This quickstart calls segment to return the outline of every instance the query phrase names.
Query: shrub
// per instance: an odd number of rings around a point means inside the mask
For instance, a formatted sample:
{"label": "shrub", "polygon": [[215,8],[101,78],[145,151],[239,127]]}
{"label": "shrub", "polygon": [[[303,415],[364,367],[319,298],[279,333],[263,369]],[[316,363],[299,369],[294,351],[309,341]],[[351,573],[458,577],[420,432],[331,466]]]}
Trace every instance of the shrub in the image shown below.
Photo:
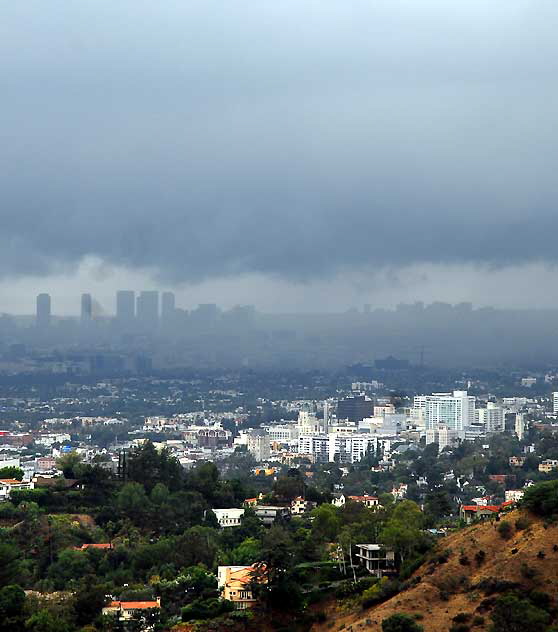
{"label": "shrub", "polygon": [[454,623],[467,623],[471,618],[471,614],[469,613],[461,612],[452,618],[454,619],[452,619]]}
{"label": "shrub", "polygon": [[466,554],[462,553],[459,558],[459,563],[464,566],[466,566],[470,564],[470,562],[468,557]]}
{"label": "shrub", "polygon": [[535,568],[531,567],[525,563],[524,562],[521,566],[520,571],[523,578],[530,580],[535,579],[539,573],[539,571]]}
{"label": "shrub", "polygon": [[494,630],[509,632],[539,632],[545,628],[549,621],[549,614],[543,610],[535,606],[528,601],[510,593],[497,599],[492,615],[493,626]]}
{"label": "shrub", "polygon": [[475,560],[476,562],[479,566],[483,564],[486,558],[486,554],[484,550],[479,550],[475,555]]}
{"label": "shrub", "polygon": [[404,614],[395,614],[382,621],[382,632],[423,632],[424,628],[415,622],[411,616]]}
{"label": "shrub", "polygon": [[464,623],[459,623],[452,625],[449,631],[450,632],[469,632],[470,629],[468,625]]}
{"label": "shrub", "polygon": [[531,526],[531,522],[527,516],[520,516],[515,522],[515,526],[516,530],[524,530],[530,527]]}
{"label": "shrub", "polygon": [[472,626],[480,626],[484,625],[485,621],[485,620],[483,616],[478,616],[478,615],[474,617],[472,621]]}
{"label": "shrub", "polygon": [[472,588],[477,588],[483,591],[487,595],[491,595],[495,593],[501,593],[518,588],[519,584],[509,581],[493,577],[489,577],[482,580]]}
{"label": "shrub", "polygon": [[509,522],[504,520],[500,522],[497,528],[499,534],[502,539],[508,540],[512,537],[513,533],[513,525]]}
{"label": "shrub", "polygon": [[548,594],[544,592],[535,590],[531,591],[528,597],[529,601],[534,605],[544,610],[549,611],[551,608],[552,601],[552,597]]}

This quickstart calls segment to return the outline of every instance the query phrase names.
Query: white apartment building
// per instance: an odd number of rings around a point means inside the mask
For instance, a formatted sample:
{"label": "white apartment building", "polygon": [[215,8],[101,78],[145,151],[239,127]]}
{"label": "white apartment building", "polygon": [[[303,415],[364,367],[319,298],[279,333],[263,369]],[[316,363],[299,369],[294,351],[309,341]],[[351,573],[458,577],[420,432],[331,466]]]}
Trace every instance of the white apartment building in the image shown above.
{"label": "white apartment building", "polygon": [[553,409],[553,413],[556,415],[558,415],[558,392],[553,392],[552,395]]}
{"label": "white apartment building", "polygon": [[329,433],[328,458],[330,462],[337,462],[341,464],[353,463],[357,463],[363,459],[367,452],[377,455],[379,450],[381,458],[388,456],[390,452],[391,442],[386,439],[380,439],[367,433],[365,434],[339,434]]}
{"label": "white apartment building", "polygon": [[319,463],[328,462],[328,435],[324,434],[300,434],[298,441],[298,454],[311,454],[314,462]]}
{"label": "white apartment building", "polygon": [[493,402],[488,402],[486,408],[480,408],[476,409],[476,415],[478,423],[484,426],[485,432],[489,433],[502,432],[505,430],[505,420],[504,409]]}
{"label": "white apartment building", "polygon": [[464,436],[464,431],[475,422],[475,397],[467,395],[467,391],[453,391],[453,393],[433,393],[432,395],[420,396],[415,396],[414,401],[414,408],[423,411],[426,430],[436,430],[440,426],[445,426],[451,431],[455,432],[460,437]]}

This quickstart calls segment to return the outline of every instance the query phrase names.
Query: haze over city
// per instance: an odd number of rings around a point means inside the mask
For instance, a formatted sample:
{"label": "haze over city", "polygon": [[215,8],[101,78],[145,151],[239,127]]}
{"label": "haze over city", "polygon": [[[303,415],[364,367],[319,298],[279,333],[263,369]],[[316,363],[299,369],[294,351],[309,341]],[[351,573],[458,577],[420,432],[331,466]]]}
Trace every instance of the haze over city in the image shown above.
{"label": "haze over city", "polygon": [[0,34],[2,226],[0,237],[0,311],[32,314],[35,293],[49,291],[62,314],[78,313],[74,296],[91,291],[108,312],[114,311],[114,291],[130,286],[174,289],[187,309],[204,302],[251,304],[266,312],[333,312],[368,303],[379,308],[419,300],[514,308],[558,307],[556,252],[557,53],[554,29],[558,8],[552,0],[449,3],[434,0],[321,3],[307,0],[276,3],[165,2],[163,6],[129,0],[70,3],[13,3],[3,9]]}

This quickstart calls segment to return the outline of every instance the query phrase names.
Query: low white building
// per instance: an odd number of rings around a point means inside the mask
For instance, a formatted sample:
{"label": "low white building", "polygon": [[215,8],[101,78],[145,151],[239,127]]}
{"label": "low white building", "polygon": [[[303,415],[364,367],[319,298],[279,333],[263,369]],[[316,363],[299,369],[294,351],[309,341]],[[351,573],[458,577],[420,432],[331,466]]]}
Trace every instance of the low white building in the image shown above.
{"label": "low white building", "polygon": [[212,510],[216,517],[221,528],[230,527],[234,527],[241,526],[242,522],[242,516],[244,515],[245,509],[243,508],[228,508],[226,509],[214,509]]}
{"label": "low white building", "polygon": [[0,479],[0,501],[9,500],[12,491],[26,490],[30,490],[34,489],[34,482],[25,482],[14,479]]}

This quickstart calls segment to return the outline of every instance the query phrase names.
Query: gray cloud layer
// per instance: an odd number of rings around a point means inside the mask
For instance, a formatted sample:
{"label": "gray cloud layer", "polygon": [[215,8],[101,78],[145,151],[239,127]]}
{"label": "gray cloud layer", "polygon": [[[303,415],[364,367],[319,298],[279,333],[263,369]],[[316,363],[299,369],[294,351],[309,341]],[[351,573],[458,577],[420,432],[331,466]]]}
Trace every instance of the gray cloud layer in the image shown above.
{"label": "gray cloud layer", "polygon": [[4,5],[0,22],[0,188],[1,194],[0,275],[48,274],[55,265],[75,266],[84,256],[97,256],[113,264],[132,268],[151,267],[170,282],[255,273],[297,280],[325,278],[347,267],[399,265],[426,262],[506,264],[556,260],[558,123],[558,41],[555,36],[558,11],[556,0],[435,1],[397,0],[294,1],[89,1],[37,1]]}

